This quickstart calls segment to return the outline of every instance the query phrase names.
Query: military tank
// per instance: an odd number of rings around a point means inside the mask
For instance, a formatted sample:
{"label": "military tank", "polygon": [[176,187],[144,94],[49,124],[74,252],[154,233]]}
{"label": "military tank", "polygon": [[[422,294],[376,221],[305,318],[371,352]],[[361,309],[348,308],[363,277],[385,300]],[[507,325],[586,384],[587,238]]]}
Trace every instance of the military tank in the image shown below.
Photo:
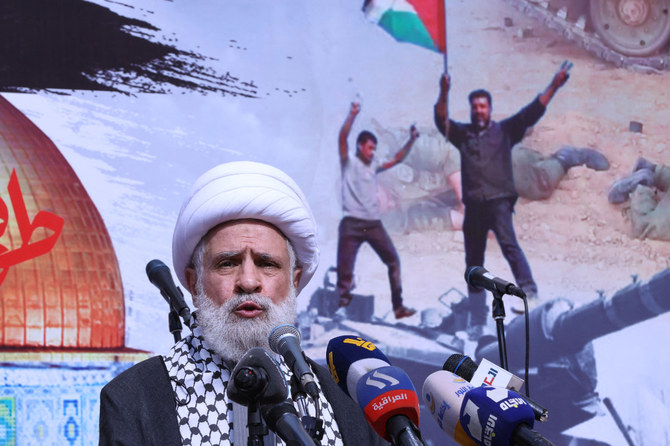
{"label": "military tank", "polygon": [[[558,446],[606,446],[610,444],[660,444],[638,419],[633,428],[621,416],[609,396],[599,394],[597,358],[594,341],[669,312],[670,306],[667,290],[670,285],[670,268],[665,268],[643,283],[634,275],[631,283],[612,294],[599,293],[594,300],[578,306],[567,297],[559,297],[543,303],[529,312],[529,332],[531,336],[529,358],[529,379],[533,388],[533,399],[548,409],[550,414],[547,421],[535,424],[534,429]],[[306,311],[299,314],[297,323],[302,335],[302,345],[309,356],[326,366],[324,351],[329,340],[337,336],[352,333],[376,344],[388,357],[392,364],[405,370],[418,389],[430,373],[442,368],[444,361],[454,353],[471,355],[477,363],[485,358],[495,363],[500,364],[500,352],[497,337],[484,333],[475,344],[462,336],[469,322],[470,308],[466,295],[454,286],[436,299],[443,308],[429,308],[421,311],[421,322],[409,324],[375,316],[374,307],[375,296],[354,294],[351,304],[345,308],[337,310],[337,292],[334,281],[335,268],[330,268],[326,274],[323,287],[313,293]],[[520,377],[524,377],[526,323],[522,316],[506,322],[505,334],[510,371]],[[427,445],[457,445],[431,419],[429,407],[421,405],[421,430]],[[604,432],[573,429],[590,420],[609,415],[613,423],[609,429],[618,429],[610,435],[615,443],[605,443]],[[632,363],[625,358],[626,350],[622,345],[621,370],[608,373],[641,373],[644,365]],[[641,390],[639,396],[648,404],[656,397],[648,399]],[[650,358],[661,353],[648,346]],[[663,389],[656,389],[661,396]]]}
{"label": "military tank", "polygon": [[556,30],[569,40],[574,42],[599,58],[624,68],[640,68],[659,71],[670,70],[670,0],[504,0],[522,12],[551,29]]}

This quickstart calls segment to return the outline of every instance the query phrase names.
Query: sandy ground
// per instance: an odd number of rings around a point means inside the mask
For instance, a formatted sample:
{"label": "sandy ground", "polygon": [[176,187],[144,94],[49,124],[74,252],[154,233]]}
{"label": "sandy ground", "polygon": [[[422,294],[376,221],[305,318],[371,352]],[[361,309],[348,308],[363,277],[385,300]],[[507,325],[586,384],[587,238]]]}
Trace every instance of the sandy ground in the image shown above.
{"label": "sandy ground", "polygon": [[[470,89],[485,86],[493,92],[494,118],[502,118],[513,112],[544,88],[561,62],[568,58],[575,63],[570,80],[556,95],[545,115],[523,143],[549,155],[563,144],[596,148],[607,156],[611,165],[608,171],[598,173],[581,166],[571,169],[551,198],[543,201],[518,200],[514,226],[540,289],[540,298],[544,301],[561,296],[580,304],[593,300],[601,292],[610,294],[631,282],[633,274],[644,281],[669,265],[670,243],[630,238],[628,223],[623,214],[624,206],[609,205],[605,196],[611,183],[629,173],[636,158],[642,156],[657,162],[670,162],[668,136],[670,132],[670,96],[667,89],[669,74],[649,74],[623,70],[601,62],[553,32],[546,30],[503,1],[449,2],[449,34],[462,33],[450,49],[450,72],[452,79],[451,107],[457,120],[469,119],[462,103]],[[406,301],[418,308],[434,306],[436,297],[453,287],[465,292],[463,280],[464,260],[462,234],[441,228],[392,235],[401,257]],[[390,310],[389,291],[384,267],[369,247],[363,247],[357,261],[358,293],[378,295],[376,314],[382,316]],[[495,240],[491,239],[488,244],[485,267],[499,276],[514,280]],[[643,133],[628,131],[631,120],[643,122]],[[531,29],[529,37],[518,37],[521,28]],[[504,17],[511,18],[515,26],[504,27]]]}

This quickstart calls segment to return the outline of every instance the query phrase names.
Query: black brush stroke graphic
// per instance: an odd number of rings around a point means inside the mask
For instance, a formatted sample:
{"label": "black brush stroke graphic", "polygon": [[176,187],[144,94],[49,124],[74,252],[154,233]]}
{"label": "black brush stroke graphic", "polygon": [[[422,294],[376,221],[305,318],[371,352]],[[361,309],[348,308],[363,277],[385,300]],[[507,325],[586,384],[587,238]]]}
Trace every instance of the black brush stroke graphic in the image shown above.
{"label": "black brush stroke graphic", "polygon": [[129,93],[169,93],[175,87],[203,93],[213,93],[250,97],[258,97],[258,88],[253,81],[243,81],[230,73],[220,74],[206,65],[212,58],[152,40],[159,29],[147,22],[118,15],[105,7],[81,0],[0,0],[0,92],[17,92],[55,90],[96,90]]}

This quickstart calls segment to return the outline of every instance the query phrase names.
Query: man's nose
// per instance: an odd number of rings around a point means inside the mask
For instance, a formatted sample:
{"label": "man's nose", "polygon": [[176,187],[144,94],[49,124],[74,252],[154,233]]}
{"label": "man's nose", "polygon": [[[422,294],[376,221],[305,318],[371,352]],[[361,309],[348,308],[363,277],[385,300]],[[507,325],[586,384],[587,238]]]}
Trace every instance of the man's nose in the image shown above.
{"label": "man's nose", "polygon": [[252,261],[244,261],[240,267],[236,283],[237,293],[249,294],[261,292],[261,282],[258,269]]}

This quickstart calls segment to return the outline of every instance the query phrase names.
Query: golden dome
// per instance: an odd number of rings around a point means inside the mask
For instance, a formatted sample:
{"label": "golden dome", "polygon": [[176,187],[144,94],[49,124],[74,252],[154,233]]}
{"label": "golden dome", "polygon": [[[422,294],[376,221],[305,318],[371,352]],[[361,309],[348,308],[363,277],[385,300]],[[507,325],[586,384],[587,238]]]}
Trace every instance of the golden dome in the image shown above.
{"label": "golden dome", "polygon": [[124,346],[125,317],[124,296],[119,267],[109,234],[97,209],[70,165],[50,139],[24,115],[0,95],[0,225],[0,347],[54,347],[82,349],[115,348]]}

